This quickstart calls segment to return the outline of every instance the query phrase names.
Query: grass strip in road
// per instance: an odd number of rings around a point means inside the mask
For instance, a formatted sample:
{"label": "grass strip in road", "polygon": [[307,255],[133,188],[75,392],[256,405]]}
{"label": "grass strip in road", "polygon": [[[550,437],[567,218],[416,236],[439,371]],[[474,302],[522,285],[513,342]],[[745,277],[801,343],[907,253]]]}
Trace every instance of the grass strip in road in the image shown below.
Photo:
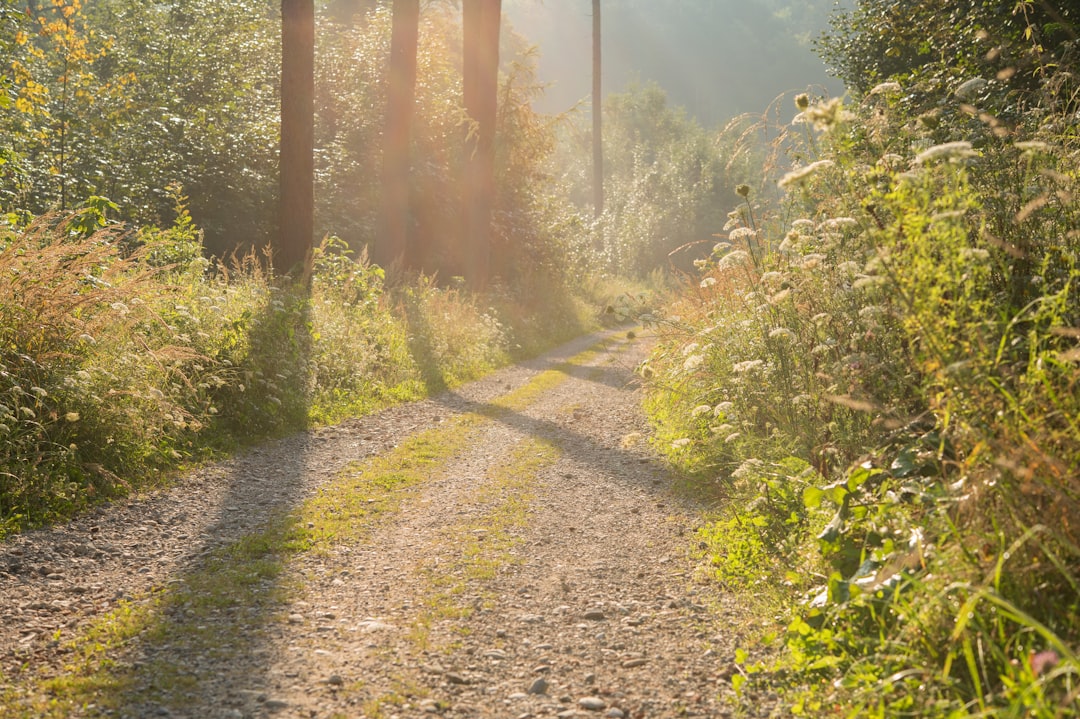
{"label": "grass strip in road", "polygon": [[527,525],[527,511],[533,499],[532,489],[541,470],[557,461],[560,453],[555,444],[543,439],[531,437],[519,442],[506,461],[490,468],[484,481],[464,503],[486,505],[489,509],[471,520],[447,527],[440,546],[456,548],[455,555],[448,560],[429,564],[423,571],[430,586],[425,598],[423,610],[414,622],[410,635],[418,650],[428,649],[431,625],[441,619],[464,619],[470,616],[475,606],[459,601],[471,582],[494,579],[501,568],[516,561],[512,551],[522,540],[512,531]]}
{"label": "grass strip in road", "polygon": [[260,631],[299,589],[281,581],[290,558],[304,551],[326,551],[335,544],[360,542],[383,520],[395,514],[412,491],[432,477],[469,444],[481,426],[502,414],[520,411],[569,378],[573,369],[588,364],[615,342],[610,337],[553,368],[538,374],[523,386],[492,401],[485,410],[458,415],[439,426],[414,435],[389,452],[350,467],[294,510],[269,519],[263,528],[211,553],[203,563],[148,595],[119,605],[66,642],[63,667],[25,665],[19,674],[4,679],[8,687],[0,691],[0,714],[20,719],[99,715],[135,705],[153,704],[178,708],[198,698],[201,677],[185,665],[195,657],[205,666],[258,643]]}
{"label": "grass strip in road", "polygon": [[[452,630],[464,636],[470,632],[465,622],[477,608],[474,602],[463,600],[467,591],[474,588],[476,583],[494,580],[501,569],[518,561],[512,550],[524,540],[514,531],[527,525],[529,508],[534,498],[533,489],[542,470],[554,464],[562,453],[556,445],[542,438],[528,437],[517,444],[506,461],[489,468],[484,481],[462,500],[465,505],[483,505],[487,509],[470,520],[447,527],[437,546],[454,548],[453,555],[428,562],[420,571],[427,584],[422,607],[410,627],[408,638],[418,654],[433,649],[431,634],[436,623],[449,620],[459,622]],[[372,719],[380,719],[401,709],[406,702],[430,693],[419,678],[411,678],[412,690],[408,694],[393,690],[363,703],[364,714]],[[456,642],[437,647],[444,651],[453,651]],[[491,602],[493,597],[480,592],[482,602]],[[439,703],[439,709],[449,708]]]}

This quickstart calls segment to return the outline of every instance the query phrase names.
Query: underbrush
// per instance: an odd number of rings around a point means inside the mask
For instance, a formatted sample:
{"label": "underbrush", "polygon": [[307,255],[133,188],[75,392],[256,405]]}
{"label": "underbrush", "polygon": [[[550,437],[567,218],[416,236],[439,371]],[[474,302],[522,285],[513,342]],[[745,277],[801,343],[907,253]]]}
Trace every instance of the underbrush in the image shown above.
{"label": "underbrush", "polygon": [[760,187],[739,186],[745,204],[732,211],[725,235],[699,277],[657,321],[661,348],[640,370],[651,382],[649,402],[659,447],[722,507],[699,532],[703,564],[715,580],[756,600],[782,620],[762,643],[769,651],[741,653],[733,694],[744,698],[754,686],[782,691],[794,716],[1060,716],[1080,712],[1080,392],[1080,216],[1076,202],[1080,148],[1075,132],[1035,116],[1007,131],[990,115],[965,105],[954,124],[923,123],[905,114],[901,86],[887,82],[854,107],[799,98],[798,122],[778,131],[777,152],[796,158],[796,167],[778,180],[786,195],[778,204],[761,203],[780,173],[762,176]]}
{"label": "underbrush", "polygon": [[218,264],[203,259],[199,235],[176,189],[177,219],[172,228],[131,230],[105,223],[109,202],[95,197],[77,214],[40,217],[27,226],[0,226],[0,449],[0,535],[70,516],[95,502],[131,493],[161,482],[183,466],[254,441],[372,411],[394,402],[418,398],[476,377],[524,353],[534,353],[592,328],[599,314],[550,280],[546,303],[504,291],[482,297],[437,285],[425,276],[387,289],[382,269],[352,255],[345,243],[330,237],[316,250],[310,293],[276,281],[256,255]]}

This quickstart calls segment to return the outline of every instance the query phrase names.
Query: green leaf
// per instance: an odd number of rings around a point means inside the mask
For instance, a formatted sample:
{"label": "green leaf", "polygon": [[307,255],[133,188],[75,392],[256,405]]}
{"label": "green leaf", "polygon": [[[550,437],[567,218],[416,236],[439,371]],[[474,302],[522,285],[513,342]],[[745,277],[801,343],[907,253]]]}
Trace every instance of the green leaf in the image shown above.
{"label": "green leaf", "polygon": [[828,600],[834,604],[843,604],[847,602],[851,599],[851,586],[849,582],[843,579],[839,573],[834,573],[829,577],[828,590]]}
{"label": "green leaf", "polygon": [[748,652],[742,649],[736,649],[735,654],[735,664],[743,664],[747,661],[748,657]]}
{"label": "green leaf", "polygon": [[869,463],[865,463],[855,469],[849,474],[846,485],[849,490],[853,491],[864,484],[873,477],[882,474],[882,470],[878,468],[872,467]]}
{"label": "green leaf", "polygon": [[843,523],[842,514],[842,510],[836,512],[833,518],[817,537],[818,541],[828,544],[834,544],[840,535]]}
{"label": "green leaf", "polygon": [[918,468],[917,454],[915,449],[911,447],[907,447],[902,449],[890,465],[890,471],[893,476],[900,478],[912,475]]}
{"label": "green leaf", "polygon": [[812,486],[807,486],[803,492],[803,503],[805,507],[812,509],[820,507],[822,500],[826,493],[820,488]]}
{"label": "green leaf", "polygon": [[846,497],[850,493],[845,483],[839,482],[826,488],[829,499],[836,505],[842,505]]}
{"label": "green leaf", "polygon": [[731,679],[732,687],[739,698],[743,695],[741,690],[747,679],[743,674],[734,674]]}

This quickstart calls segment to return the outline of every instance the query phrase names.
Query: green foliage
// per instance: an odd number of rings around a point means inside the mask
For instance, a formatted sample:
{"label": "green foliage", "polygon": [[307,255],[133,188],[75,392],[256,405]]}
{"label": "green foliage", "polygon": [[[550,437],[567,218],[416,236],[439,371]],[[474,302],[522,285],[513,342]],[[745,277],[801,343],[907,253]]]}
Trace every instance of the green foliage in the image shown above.
{"label": "green foliage", "polygon": [[[97,199],[75,214],[39,217],[24,228],[0,228],[0,272],[8,279],[0,289],[0,503],[0,534],[45,523],[168,477],[169,471],[244,443],[367,412],[474,378],[503,362],[520,336],[533,350],[581,330],[580,320],[553,323],[499,294],[489,298],[496,310],[460,290],[439,288],[428,278],[387,291],[382,269],[354,257],[341,240],[329,237],[316,252],[311,293],[277,286],[258,257],[250,255],[226,266],[203,259],[199,231],[194,227],[179,188],[171,188],[177,221],[170,227],[131,230],[104,221],[109,202]],[[522,325],[502,324],[499,314]]]}
{"label": "green foliage", "polygon": [[[1064,80],[1048,73],[1032,86],[1027,77],[1008,90],[1040,103],[1008,122],[994,113],[1001,96],[956,97],[937,90],[934,123],[904,90],[923,79],[903,74],[869,90],[855,104],[798,99],[798,122],[772,133],[796,165],[778,181],[786,193],[779,203],[762,202],[749,186],[700,276],[659,322],[664,341],[647,367],[659,446],[732,506],[703,531],[704,549],[719,580],[732,587],[775,587],[773,601],[787,607],[781,648],[768,679],[750,670],[737,688],[768,680],[784,691],[796,716],[1064,716],[1077,712],[1080,583],[1080,506],[1076,328],[1080,322],[1080,238],[1074,201],[1080,146],[1056,90]],[[779,470],[789,454],[816,471]]]}
{"label": "green foliage", "polygon": [[[901,102],[916,114],[933,110],[937,99],[954,93],[968,101],[978,97],[980,107],[1001,114],[1002,118],[1018,119],[1020,114],[1035,106],[1064,108],[1075,102],[1075,81],[1058,75],[1054,84],[1045,81],[1060,68],[1077,61],[1076,24],[1080,17],[1075,6],[1068,3],[1020,1],[1003,3],[992,0],[966,0],[962,3],[937,0],[912,4],[895,0],[862,0],[852,9],[834,13],[831,30],[818,41],[819,50],[831,69],[853,91],[864,97],[881,81],[901,79],[909,90]],[[977,79],[977,83],[960,90],[964,83]]]}
{"label": "green foliage", "polygon": [[[694,248],[710,236],[721,219],[719,199],[729,195],[723,168],[706,132],[680,109],[670,107],[663,91],[657,85],[635,86],[624,93],[609,95],[604,106],[605,208],[601,218],[581,222],[582,228],[572,249],[577,260],[590,271],[643,277],[656,268],[674,266],[688,269],[693,258],[701,255]],[[588,134],[579,132],[579,141],[571,144],[573,155],[561,162],[569,182],[568,193],[583,205],[591,198],[591,175],[586,169]]]}

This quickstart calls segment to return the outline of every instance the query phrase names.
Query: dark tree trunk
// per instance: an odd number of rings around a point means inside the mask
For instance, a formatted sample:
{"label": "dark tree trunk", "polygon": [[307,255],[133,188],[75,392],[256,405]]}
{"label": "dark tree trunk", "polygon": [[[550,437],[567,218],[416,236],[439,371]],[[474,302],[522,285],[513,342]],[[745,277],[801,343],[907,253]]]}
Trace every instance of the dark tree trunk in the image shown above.
{"label": "dark tree trunk", "polygon": [[477,289],[485,287],[490,278],[492,234],[492,217],[495,189],[495,132],[496,128],[499,51],[499,34],[501,23],[501,0],[463,0],[463,100],[470,125],[465,143],[465,162],[463,189],[463,270],[470,285]]}
{"label": "dark tree trunk", "polygon": [[419,264],[410,236],[410,159],[411,133],[414,110],[420,2],[416,0],[393,0],[391,51],[389,69],[387,109],[385,119],[383,156],[383,234],[376,243],[374,256],[377,262],[385,267],[397,262],[407,267],[415,267]]}
{"label": "dark tree trunk", "polygon": [[592,63],[592,93],[593,155],[593,184],[594,216],[599,217],[603,212],[604,203],[603,170],[601,67],[602,48],[601,37],[601,13],[600,0],[593,0],[592,47],[593,52]]}
{"label": "dark tree trunk", "polygon": [[280,233],[273,257],[274,268],[281,274],[290,273],[300,277],[312,247],[314,228],[314,0],[281,0],[282,20],[281,118],[280,139]]}

